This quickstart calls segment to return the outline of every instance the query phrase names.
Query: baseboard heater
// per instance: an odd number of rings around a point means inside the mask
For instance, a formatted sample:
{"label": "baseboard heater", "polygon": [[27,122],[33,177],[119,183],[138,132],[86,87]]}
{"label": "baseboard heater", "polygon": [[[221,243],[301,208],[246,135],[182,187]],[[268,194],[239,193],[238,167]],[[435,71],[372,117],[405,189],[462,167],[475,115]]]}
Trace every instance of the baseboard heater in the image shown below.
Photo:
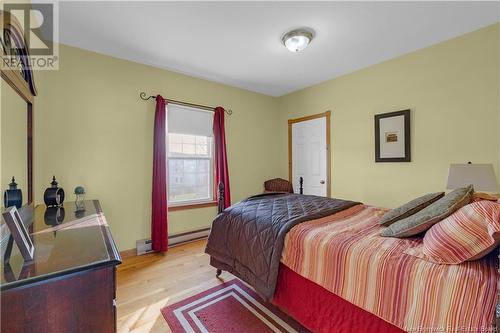
{"label": "baseboard heater", "polygon": [[[170,247],[175,246],[192,241],[207,237],[210,231],[210,228],[203,228],[205,229],[200,229],[172,235],[168,237],[168,246]],[[137,240],[136,243],[137,255],[141,255],[146,254],[152,252],[152,243],[151,239],[143,239],[141,240]]]}

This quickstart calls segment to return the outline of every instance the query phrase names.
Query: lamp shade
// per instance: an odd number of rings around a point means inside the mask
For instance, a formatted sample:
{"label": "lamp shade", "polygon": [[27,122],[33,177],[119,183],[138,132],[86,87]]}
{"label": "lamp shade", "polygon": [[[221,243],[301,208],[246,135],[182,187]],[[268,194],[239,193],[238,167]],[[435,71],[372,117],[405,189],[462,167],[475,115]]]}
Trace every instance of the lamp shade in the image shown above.
{"label": "lamp shade", "polygon": [[473,185],[475,190],[487,191],[492,192],[497,190],[497,182],[492,164],[451,164],[449,168],[447,187],[449,189],[454,189],[467,186],[471,184]]}

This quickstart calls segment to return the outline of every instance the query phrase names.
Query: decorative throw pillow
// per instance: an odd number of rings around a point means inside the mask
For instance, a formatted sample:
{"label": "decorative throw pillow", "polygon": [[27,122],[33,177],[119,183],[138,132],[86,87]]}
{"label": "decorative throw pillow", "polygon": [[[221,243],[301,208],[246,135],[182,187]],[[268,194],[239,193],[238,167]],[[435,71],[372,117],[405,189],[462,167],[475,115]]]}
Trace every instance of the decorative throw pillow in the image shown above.
{"label": "decorative throw pillow", "polygon": [[472,202],[482,201],[483,200],[496,201],[500,200],[500,195],[496,194],[496,195],[480,192],[474,192],[472,200]]}
{"label": "decorative throw pillow", "polygon": [[381,235],[387,237],[398,237],[400,238],[413,236],[425,231],[438,222],[447,217],[451,214],[465,205],[470,203],[474,190],[472,185],[467,186],[469,187],[457,189],[447,194],[442,198],[436,201],[430,205],[411,216],[398,221],[383,230]]}
{"label": "decorative throw pillow", "polygon": [[384,215],[380,221],[380,224],[384,226],[388,226],[399,220],[403,219],[412,215],[423,209],[444,196],[445,192],[439,192],[435,193],[431,193],[417,198],[412,200],[405,204],[397,208],[391,210]]}
{"label": "decorative throw pillow", "polygon": [[475,202],[465,206],[429,229],[424,237],[422,246],[405,251],[405,253],[416,256],[425,260],[440,264],[459,264],[463,262],[479,259],[492,251],[500,242],[500,204],[496,202],[484,200]]}

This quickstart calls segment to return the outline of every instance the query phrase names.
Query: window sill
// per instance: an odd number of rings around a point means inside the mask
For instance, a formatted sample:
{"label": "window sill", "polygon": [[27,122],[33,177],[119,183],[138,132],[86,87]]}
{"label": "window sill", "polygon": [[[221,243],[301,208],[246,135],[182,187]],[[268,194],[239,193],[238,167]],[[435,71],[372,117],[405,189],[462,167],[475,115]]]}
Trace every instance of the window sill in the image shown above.
{"label": "window sill", "polygon": [[211,201],[213,202],[194,203],[190,204],[184,204],[173,206],[168,207],[168,211],[175,211],[191,209],[208,207],[215,206],[217,206],[218,203],[215,201]]}

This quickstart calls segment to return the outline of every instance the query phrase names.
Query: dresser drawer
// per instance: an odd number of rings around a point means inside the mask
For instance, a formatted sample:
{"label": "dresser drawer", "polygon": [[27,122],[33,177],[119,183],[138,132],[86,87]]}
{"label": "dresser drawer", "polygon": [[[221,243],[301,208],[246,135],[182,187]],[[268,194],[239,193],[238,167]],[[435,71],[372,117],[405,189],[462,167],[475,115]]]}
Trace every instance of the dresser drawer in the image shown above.
{"label": "dresser drawer", "polygon": [[72,332],[116,332],[115,317],[115,266],[111,265],[78,272],[10,289],[2,292],[1,303],[2,332],[59,332],[63,333]]}

